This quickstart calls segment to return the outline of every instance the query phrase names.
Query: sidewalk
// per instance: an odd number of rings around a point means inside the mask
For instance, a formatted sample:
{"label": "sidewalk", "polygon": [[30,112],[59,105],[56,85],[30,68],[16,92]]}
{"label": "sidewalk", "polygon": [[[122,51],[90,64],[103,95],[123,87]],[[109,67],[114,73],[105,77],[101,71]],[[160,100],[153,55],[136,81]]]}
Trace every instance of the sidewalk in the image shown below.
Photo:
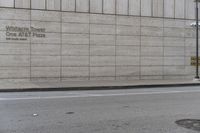
{"label": "sidewalk", "polygon": [[101,90],[106,89],[119,89],[138,88],[142,88],[157,87],[161,87],[180,86],[195,86],[199,85],[200,87],[200,81],[186,80],[135,80],[133,81],[77,81],[57,82],[10,82],[0,81],[0,92],[11,92],[30,91],[56,91],[60,90],[64,91],[71,90],[90,90],[97,89]]}

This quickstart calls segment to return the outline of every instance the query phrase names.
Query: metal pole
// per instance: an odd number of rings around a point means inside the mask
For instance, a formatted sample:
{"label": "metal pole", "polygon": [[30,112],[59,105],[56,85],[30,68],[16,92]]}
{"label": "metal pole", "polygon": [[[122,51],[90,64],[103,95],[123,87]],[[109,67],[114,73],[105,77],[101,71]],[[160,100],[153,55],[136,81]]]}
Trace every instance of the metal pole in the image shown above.
{"label": "metal pole", "polygon": [[199,36],[198,33],[199,35],[198,31],[199,27],[198,16],[198,0],[196,0],[196,74],[195,79],[199,79],[199,73],[198,75],[199,71],[199,61],[198,56],[199,58],[198,47],[198,40]]}

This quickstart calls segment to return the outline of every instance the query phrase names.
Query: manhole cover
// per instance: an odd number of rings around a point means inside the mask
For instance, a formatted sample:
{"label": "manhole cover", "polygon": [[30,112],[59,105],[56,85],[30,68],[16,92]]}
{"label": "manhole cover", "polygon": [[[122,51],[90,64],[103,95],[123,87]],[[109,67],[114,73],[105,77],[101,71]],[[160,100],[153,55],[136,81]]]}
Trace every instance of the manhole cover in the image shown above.
{"label": "manhole cover", "polygon": [[175,123],[180,126],[185,128],[197,131],[200,131],[200,120],[196,119],[183,119],[181,120],[177,120]]}

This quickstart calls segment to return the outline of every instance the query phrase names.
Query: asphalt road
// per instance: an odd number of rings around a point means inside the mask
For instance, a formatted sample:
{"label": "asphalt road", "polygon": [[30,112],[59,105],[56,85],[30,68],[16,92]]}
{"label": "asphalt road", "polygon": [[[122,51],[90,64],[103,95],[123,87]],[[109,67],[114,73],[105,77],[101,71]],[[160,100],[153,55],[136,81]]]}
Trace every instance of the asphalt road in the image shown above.
{"label": "asphalt road", "polygon": [[176,120],[189,118],[194,119],[200,119],[200,87],[174,87],[172,88],[162,88],[118,90],[88,91],[76,91],[54,92],[31,92],[9,93],[0,93],[0,133],[198,133],[195,131],[177,126],[175,123]]}

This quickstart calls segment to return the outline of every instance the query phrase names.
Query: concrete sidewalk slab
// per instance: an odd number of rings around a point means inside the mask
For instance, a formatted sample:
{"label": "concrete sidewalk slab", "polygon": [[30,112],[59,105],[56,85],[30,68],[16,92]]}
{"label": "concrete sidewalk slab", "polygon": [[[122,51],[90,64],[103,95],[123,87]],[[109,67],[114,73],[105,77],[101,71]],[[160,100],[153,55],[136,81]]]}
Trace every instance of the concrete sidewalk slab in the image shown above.
{"label": "concrete sidewalk slab", "polygon": [[57,82],[10,82],[0,81],[0,92],[8,92],[37,91],[58,91],[77,90],[93,90],[100,89],[98,90],[109,89],[120,89],[139,88],[144,88],[157,87],[184,86],[195,86],[199,85],[200,87],[200,81],[186,80],[136,80],[132,81],[77,81]]}

